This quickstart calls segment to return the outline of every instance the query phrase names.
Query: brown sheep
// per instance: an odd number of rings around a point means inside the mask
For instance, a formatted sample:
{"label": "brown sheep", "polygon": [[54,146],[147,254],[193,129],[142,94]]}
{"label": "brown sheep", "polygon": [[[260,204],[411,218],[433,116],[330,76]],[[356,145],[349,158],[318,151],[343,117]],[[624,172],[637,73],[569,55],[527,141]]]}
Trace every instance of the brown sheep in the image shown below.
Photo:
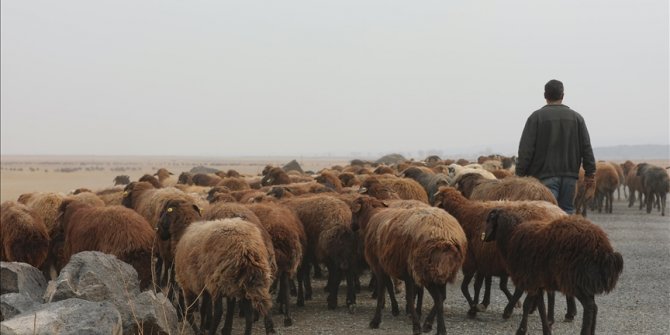
{"label": "brown sheep", "polygon": [[[242,307],[245,317],[245,334],[250,334],[253,320],[253,311],[256,311],[265,317],[265,325],[266,333],[274,333],[271,315],[271,296],[269,291],[272,280],[272,272],[267,249],[258,226],[239,218],[231,218],[209,221],[195,222],[187,226],[177,244],[175,254],[176,279],[182,290],[187,306],[191,304],[199,294],[203,293],[203,297],[210,297],[214,305],[213,313],[206,317],[209,312],[205,302],[200,311],[202,320],[209,319],[209,333],[214,334],[223,314],[221,300],[227,297],[227,309],[222,334],[230,334],[232,330],[232,321],[236,300],[243,301]],[[187,313],[187,318],[198,333],[191,313]]]}
{"label": "brown sheep", "polygon": [[542,291],[559,291],[568,296],[575,296],[583,306],[583,318],[581,334],[595,334],[597,307],[593,296],[613,290],[623,269],[623,259],[621,254],[614,251],[604,230],[581,216],[573,215],[552,220],[547,218],[536,221],[528,221],[518,216],[513,209],[494,209],[488,215],[485,234],[481,236],[483,241],[494,241],[506,263],[511,277],[516,287],[529,293],[524,303],[523,316],[516,334],[526,334],[528,315],[535,304],[538,308],[544,333],[549,334],[551,325],[546,318]]}
{"label": "brown sheep", "polygon": [[646,209],[647,213],[651,212],[654,199],[658,198],[660,202],[659,210],[661,211],[661,215],[664,216],[665,212],[667,193],[670,192],[670,182],[668,174],[664,169],[658,166],[648,165],[643,169],[639,169],[637,173],[640,178],[641,178],[646,201]]}
{"label": "brown sheep", "polygon": [[266,174],[265,169],[263,174],[264,176],[261,181],[261,185],[264,186],[275,185],[290,184],[292,181],[288,174],[282,169],[278,167],[274,167],[269,169]]}
{"label": "brown sheep", "polygon": [[319,176],[315,178],[315,181],[337,192],[341,192],[343,187],[341,180],[336,175],[331,172],[323,171],[325,172],[321,172]]}
{"label": "brown sheep", "polygon": [[229,190],[234,191],[246,190],[251,189],[250,185],[249,184],[245,179],[238,177],[226,177],[221,180],[216,186],[220,186],[227,187]]}
{"label": "brown sheep", "polygon": [[585,180],[585,173],[584,169],[580,168],[578,179],[576,185],[575,197],[573,202],[575,209],[575,213],[584,216],[582,217],[587,217],[587,211],[588,204],[592,203],[592,202],[595,197],[595,184],[591,187],[587,187]]}
{"label": "brown sheep", "polygon": [[66,196],[62,193],[48,192],[36,192],[32,193],[27,193],[20,195],[17,201],[27,206],[43,219],[43,221],[46,226],[48,231],[51,232],[56,221],[59,212],[59,208]]}
{"label": "brown sheep", "polygon": [[304,285],[305,290],[304,295],[306,300],[311,300],[312,290],[309,274],[311,265],[314,261],[325,264],[328,268],[329,276],[327,286],[329,293],[327,300],[329,309],[337,308],[337,296],[340,282],[344,273],[347,283],[347,296],[346,303],[351,312],[355,307],[355,300],[354,283],[357,270],[357,236],[351,229],[351,209],[346,203],[334,197],[326,195],[311,195],[307,196],[287,198],[279,202],[293,210],[298,216],[304,227],[307,238],[307,247],[298,278],[298,290]]}
{"label": "brown sheep", "polygon": [[613,194],[619,185],[619,179],[617,171],[610,163],[604,162],[597,162],[596,165],[595,181],[596,187],[596,199],[598,203],[598,211],[602,212],[604,200],[605,206],[605,213],[612,213],[613,205]]}
{"label": "brown sheep", "polygon": [[215,175],[203,173],[197,173],[192,175],[191,179],[194,185],[201,186],[216,186],[223,179]]}
{"label": "brown sheep", "polygon": [[143,176],[138,179],[138,181],[143,182],[147,182],[151,184],[155,188],[162,188],[163,186],[160,182],[155,176],[147,174],[144,174]]}
{"label": "brown sheep", "polygon": [[382,175],[386,174],[395,175],[397,171],[390,167],[385,165],[381,165],[379,166],[373,170],[373,174]]}
{"label": "brown sheep", "polygon": [[119,185],[126,185],[130,183],[130,177],[127,175],[118,175],[113,179],[114,185],[114,186]]}
{"label": "brown sheep", "polygon": [[509,170],[503,169],[499,169],[497,170],[489,171],[498,179],[503,179],[514,176],[514,174]]}
{"label": "brown sheep", "polygon": [[97,191],[94,193],[107,205],[121,205],[123,197],[123,188],[119,187],[114,187],[112,188],[108,188]]}
{"label": "brown sheep", "polygon": [[159,181],[164,187],[173,186],[176,184],[176,179],[175,181],[173,177],[173,173],[164,168],[161,168],[157,170],[157,172],[153,176],[157,176]]}
{"label": "brown sheep", "polygon": [[[433,298],[434,306],[424,325],[424,330],[431,328],[433,314],[437,316],[437,334],[447,334],[444,322],[443,303],[446,296],[446,284],[454,281],[459,269],[462,265],[467,251],[467,242],[465,234],[454,217],[437,208],[425,207],[407,209],[399,208],[387,208],[380,200],[370,197],[361,197],[356,202],[353,211],[353,227],[362,231],[365,237],[365,258],[378,280],[377,291],[377,304],[374,316],[370,323],[370,328],[378,328],[381,321],[381,313],[384,303],[386,290],[392,277],[404,280],[408,296],[413,298],[415,287],[425,287]],[[411,316],[414,334],[418,334],[421,330],[413,299],[409,299],[408,309]],[[394,309],[393,314],[397,315],[398,311]]]}
{"label": "brown sheep", "polygon": [[98,251],[114,255],[121,260],[133,266],[139,275],[141,289],[146,289],[151,283],[151,250],[155,234],[150,224],[142,217],[133,210],[120,206],[93,207],[75,200],[68,199],[63,202],[58,210],[61,214],[57,227],[58,234],[62,234],[64,243],[62,259],[62,264],[66,264],[71,256],[82,251]]}
{"label": "brown sheep", "polygon": [[[617,192],[617,199],[619,200],[621,199],[620,194],[620,190],[621,186],[625,185],[625,175],[622,166],[613,162],[607,162],[610,164],[614,167],[617,172],[619,183],[616,190]],[[624,187],[624,197],[626,197],[626,192]]]}
{"label": "brown sheep", "polygon": [[480,174],[476,173],[467,173],[461,175],[458,179],[454,181],[453,186],[457,188],[466,198],[470,198],[475,188],[482,184],[497,184],[499,181],[492,179],[488,179]]}
{"label": "brown sheep", "polygon": [[514,177],[498,180],[488,183],[483,183],[475,187],[470,197],[471,200],[541,200],[549,202],[556,205],[557,201],[549,189],[545,186],[537,179],[533,177]]}
{"label": "brown sheep", "polygon": [[384,188],[387,188],[395,192],[400,199],[411,200],[418,200],[429,204],[428,196],[423,187],[417,181],[407,178],[399,178],[395,177],[389,178],[381,178],[373,176],[369,176],[362,184],[360,190],[361,193],[366,193],[379,199],[389,199],[383,194],[389,194],[389,191],[384,192]]}
{"label": "brown sheep", "polygon": [[400,176],[412,179],[418,182],[424,189],[427,194],[429,199],[429,203],[432,202],[434,195],[441,186],[446,186],[449,184],[448,177],[443,174],[436,174],[431,170],[426,168],[416,167],[415,166],[404,169]]}
{"label": "brown sheep", "polygon": [[[496,276],[501,278],[500,288],[505,294],[509,301],[502,316],[507,319],[511,314],[516,303],[523,291],[518,290],[512,295],[508,290],[506,284],[507,274],[506,265],[495,245],[481,243],[480,237],[484,230],[488,213],[495,208],[514,208],[523,215],[524,219],[558,218],[566,215],[557,205],[544,201],[485,201],[469,200],[462,196],[456,189],[449,187],[442,187],[435,198],[435,205],[443,209],[455,217],[463,228],[468,239],[468,253],[462,269],[464,276],[460,289],[471,307],[467,314],[471,317],[477,316],[478,308],[477,303],[470,295],[468,285],[476,273],[484,277]],[[576,313],[569,303],[568,320]]]}
{"label": "brown sheep", "polygon": [[38,268],[43,264],[47,257],[49,250],[50,237],[42,218],[33,211],[23,204],[12,201],[5,201],[0,206],[0,241],[2,242],[0,246],[0,260],[10,262],[24,262]]}
{"label": "brown sheep", "polygon": [[91,192],[83,192],[76,194],[72,195],[68,195],[65,199],[73,199],[79,202],[85,203],[90,205],[92,206],[96,206],[101,207],[106,205],[104,201],[97,195]]}
{"label": "brown sheep", "polygon": [[[277,266],[277,278],[279,282],[278,299],[280,310],[284,311],[284,325],[288,326],[292,325],[292,321],[289,309],[289,281],[294,278],[303,259],[303,251],[307,246],[307,239],[303,225],[298,218],[292,211],[285,207],[277,204],[267,203],[261,204],[251,204],[247,205],[258,217],[261,223],[271,236],[274,249]],[[298,297],[299,301],[302,299],[304,304],[304,297]]]}
{"label": "brown sheep", "polygon": [[636,198],[635,194],[637,192],[641,210],[644,202],[644,194],[641,176],[638,176],[638,170],[641,163],[632,167],[627,174],[625,178],[626,186],[628,187],[629,201],[628,207],[630,208],[634,205]]}
{"label": "brown sheep", "polygon": [[351,187],[358,186],[360,185],[362,181],[358,178],[357,179],[356,175],[350,172],[343,172],[338,175],[338,179],[340,179],[342,187]]}

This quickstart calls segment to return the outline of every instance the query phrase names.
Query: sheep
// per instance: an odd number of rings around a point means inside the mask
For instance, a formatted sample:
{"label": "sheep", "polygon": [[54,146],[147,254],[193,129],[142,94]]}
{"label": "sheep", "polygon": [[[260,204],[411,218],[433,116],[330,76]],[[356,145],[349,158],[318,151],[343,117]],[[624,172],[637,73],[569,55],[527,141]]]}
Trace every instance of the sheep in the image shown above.
{"label": "sheep", "polygon": [[638,170],[640,166],[646,163],[642,163],[632,167],[626,175],[625,180],[627,186],[629,191],[629,202],[628,206],[629,208],[633,206],[636,200],[635,195],[636,191],[638,194],[640,205],[640,209],[642,208],[644,200],[644,194],[641,176],[638,176]]}
{"label": "sheep", "polygon": [[142,289],[149,287],[151,280],[151,251],[155,234],[150,224],[141,216],[133,210],[120,206],[113,206],[97,207],[72,199],[68,199],[63,201],[59,209],[60,217],[57,224],[55,236],[61,234],[64,244],[61,264],[66,264],[72,255],[82,251],[98,251],[114,255],[121,260],[133,266],[137,271]]}
{"label": "sheep", "polygon": [[[371,197],[362,197],[357,200],[353,209],[353,218],[352,227],[356,230],[360,229],[365,237],[365,258],[378,280],[377,291],[377,303],[374,315],[370,323],[370,328],[378,328],[381,321],[381,314],[390,277],[399,278],[405,281],[408,298],[414,296],[415,287],[426,287],[434,301],[434,306],[424,325],[424,330],[430,329],[433,315],[437,316],[437,334],[447,334],[444,322],[443,303],[446,297],[446,284],[454,281],[459,269],[462,265],[467,251],[467,242],[465,234],[454,217],[437,208],[423,207],[409,209],[397,208],[386,208],[383,202]],[[420,334],[419,318],[412,299],[408,299],[414,334]],[[394,309],[393,314],[397,315],[398,311]],[[391,295],[392,303],[395,298]]]}
{"label": "sheep", "polygon": [[342,187],[350,187],[359,186],[362,182],[356,175],[350,172],[343,172],[338,175],[338,179],[340,179]]}
{"label": "sheep", "polygon": [[113,179],[114,185],[114,186],[119,185],[126,185],[130,183],[130,177],[127,175],[118,175]]}
{"label": "sheep", "polygon": [[504,169],[498,169],[500,170],[489,171],[498,179],[503,179],[514,176],[514,174],[512,171]]}
{"label": "sheep", "polygon": [[215,186],[220,182],[223,180],[219,176],[203,173],[197,173],[192,175],[191,179],[193,183],[194,184],[198,186]]}
{"label": "sheep", "polygon": [[[246,206],[257,215],[260,221],[271,237],[277,265],[277,278],[279,282],[278,300],[280,309],[284,314],[284,325],[288,326],[292,325],[292,320],[289,309],[289,282],[296,274],[303,258],[303,250],[305,250],[307,245],[307,238],[303,225],[295,214],[286,207],[270,203],[265,203],[261,204],[250,204]],[[304,304],[304,295],[297,298]]]}
{"label": "sheep", "polygon": [[331,172],[324,171],[319,174],[315,179],[316,182],[322,184],[327,187],[337,192],[341,192],[343,187],[341,180],[336,175]]}
{"label": "sheep", "polygon": [[449,184],[448,177],[443,174],[435,174],[431,172],[428,172],[418,167],[410,167],[402,172],[401,175],[403,177],[409,178],[414,180],[421,184],[428,196],[429,203],[432,203],[434,195],[441,186],[445,186]]}
{"label": "sheep", "polygon": [[155,188],[162,188],[163,186],[160,182],[155,176],[147,174],[144,174],[143,176],[138,179],[138,181],[143,182],[147,182],[151,184]]}
{"label": "sheep", "polygon": [[80,193],[66,196],[65,200],[66,199],[72,199],[88,204],[92,206],[97,206],[101,207],[106,205],[104,201],[97,195],[95,193],[89,192],[82,192]]}
{"label": "sheep", "polygon": [[[512,295],[508,290],[506,284],[507,271],[505,264],[495,246],[481,243],[480,236],[484,229],[487,215],[495,207],[514,208],[523,215],[523,219],[558,218],[567,215],[557,205],[546,201],[487,201],[469,200],[462,196],[459,191],[451,187],[441,187],[436,196],[434,205],[445,210],[456,218],[462,227],[468,239],[468,253],[462,269],[464,278],[460,288],[470,307],[468,317],[475,317],[478,311],[485,308],[488,303],[486,297],[483,306],[477,306],[477,301],[470,296],[468,285],[476,273],[484,277],[496,276],[501,277],[500,288],[509,300],[502,317],[509,318],[518,299],[522,293],[519,289]],[[570,301],[566,318],[571,319],[575,312]]]}
{"label": "sheep", "polygon": [[266,171],[264,169],[263,174],[264,176],[261,181],[261,185],[265,186],[272,185],[290,184],[292,181],[288,174],[282,169],[278,167],[273,167]]}
{"label": "sheep", "polygon": [[153,175],[158,177],[159,182],[165,187],[172,186],[173,186],[178,182],[171,176],[175,175],[173,173],[164,168],[161,168],[157,170],[157,172]]}
{"label": "sheep", "polygon": [[123,188],[119,187],[114,187],[112,188],[108,188],[97,191],[94,193],[107,205],[121,205],[123,197]]}
{"label": "sheep", "polygon": [[485,178],[493,180],[498,179],[492,173],[484,169],[477,165],[472,165],[472,164],[464,166],[464,167],[457,164],[453,164],[449,166],[449,177],[451,178],[451,182],[450,186],[453,186],[460,176],[469,173],[478,173],[485,177]]}
{"label": "sheep", "polygon": [[411,200],[411,199],[429,203],[428,196],[422,185],[412,179],[392,177],[388,178],[381,178],[378,176],[370,176],[361,184],[360,192],[383,199],[388,199],[389,197],[384,194],[395,193],[401,199]]}
{"label": "sheep", "polygon": [[66,195],[61,193],[49,192],[35,192],[33,193],[25,193],[19,196],[17,202],[27,205],[32,210],[39,216],[42,218],[48,232],[51,232],[56,221],[58,210]]}
{"label": "sheep", "polygon": [[[231,218],[208,221],[198,221],[186,226],[177,243],[175,253],[176,280],[188,305],[202,292],[209,296],[214,304],[214,310],[209,321],[209,333],[213,335],[223,315],[221,300],[227,297],[227,308],[222,334],[230,334],[232,330],[232,320],[236,299],[244,302],[242,306],[245,316],[245,334],[250,334],[253,320],[253,309],[265,317],[265,333],[275,333],[271,315],[271,297],[269,291],[272,280],[272,273],[267,250],[259,227],[241,218]],[[192,314],[187,313],[187,318],[195,329]],[[201,311],[201,318],[206,319],[202,314],[208,308],[204,307]]]}
{"label": "sheep", "polygon": [[193,174],[189,172],[182,172],[178,177],[177,184],[178,184],[192,185],[193,183],[193,179],[192,181]]}
{"label": "sheep", "polygon": [[657,196],[660,201],[660,205],[661,215],[664,216],[665,212],[667,193],[670,192],[670,182],[668,174],[664,169],[658,166],[648,165],[646,168],[638,170],[637,175],[641,178],[646,201],[646,209],[647,213],[651,213],[653,201]]}
{"label": "sheep", "polygon": [[357,236],[351,229],[351,209],[346,203],[332,196],[319,194],[306,196],[287,198],[279,202],[295,212],[302,223],[307,237],[307,247],[298,278],[298,289],[304,286],[304,291],[305,300],[310,300],[312,295],[312,289],[309,275],[310,265],[314,262],[324,263],[328,267],[329,276],[327,287],[329,291],[327,303],[329,309],[335,309],[337,305],[337,296],[340,282],[344,273],[347,283],[347,296],[346,303],[351,313],[355,309],[356,299],[354,289],[354,284],[357,268]]}
{"label": "sheep", "polygon": [[238,177],[226,177],[221,180],[216,186],[223,186],[228,188],[229,190],[234,191],[246,190],[251,189],[250,185],[249,184],[245,179]]}
{"label": "sheep", "polygon": [[22,262],[27,263],[37,268],[41,266],[47,258],[49,250],[50,237],[42,218],[25,205],[14,201],[5,201],[0,206],[0,260],[10,262]]}
{"label": "sheep", "polygon": [[536,304],[539,310],[544,334],[550,334],[550,324],[546,321],[542,291],[559,291],[568,296],[574,296],[582,303],[583,310],[582,335],[595,334],[597,307],[593,296],[613,290],[623,269],[623,259],[621,254],[614,251],[606,234],[601,228],[581,216],[573,215],[552,220],[546,218],[535,221],[526,221],[513,210],[507,209],[494,209],[488,214],[485,232],[481,239],[487,242],[494,241],[503,258],[506,262],[509,273],[516,287],[527,292],[528,296],[524,302],[523,316],[516,334],[525,334],[527,329],[527,319],[530,311]]}
{"label": "sheep", "polygon": [[596,198],[598,202],[598,211],[602,212],[603,200],[605,203],[605,213],[612,213],[613,205],[613,193],[618,187],[619,183],[619,179],[617,171],[610,163],[604,162],[597,162],[596,165],[595,181],[596,187]]}
{"label": "sheep", "polygon": [[373,174],[382,175],[386,174],[395,175],[396,171],[392,168],[388,166],[384,165],[381,165],[379,166],[373,170]]}
{"label": "sheep", "polygon": [[484,177],[478,173],[466,173],[459,176],[458,180],[455,180],[452,185],[460,191],[466,198],[470,198],[472,193],[476,187],[482,184],[492,184],[497,183],[497,180],[488,179]]}
{"label": "sheep", "polygon": [[[607,162],[610,164],[614,167],[617,172],[618,177],[619,181],[616,191],[617,191],[617,199],[619,200],[621,199],[620,194],[620,190],[621,186],[625,185],[625,175],[622,166],[613,162]],[[624,187],[624,197],[626,196],[626,192]]]}
{"label": "sheep", "polygon": [[231,169],[230,169],[226,172],[222,171],[218,171],[214,174],[224,179],[228,177],[233,178],[240,178],[241,176],[239,172],[235,170]]}
{"label": "sheep", "polygon": [[537,179],[533,177],[511,177],[505,179],[482,183],[474,188],[470,196],[470,200],[541,200],[549,202],[556,205],[557,201],[549,189],[545,186]]}
{"label": "sheep", "polygon": [[591,187],[587,187],[585,180],[585,173],[584,169],[580,168],[578,179],[576,185],[575,197],[573,202],[575,209],[575,213],[584,216],[582,217],[587,217],[587,205],[592,202],[595,196],[595,184]]}

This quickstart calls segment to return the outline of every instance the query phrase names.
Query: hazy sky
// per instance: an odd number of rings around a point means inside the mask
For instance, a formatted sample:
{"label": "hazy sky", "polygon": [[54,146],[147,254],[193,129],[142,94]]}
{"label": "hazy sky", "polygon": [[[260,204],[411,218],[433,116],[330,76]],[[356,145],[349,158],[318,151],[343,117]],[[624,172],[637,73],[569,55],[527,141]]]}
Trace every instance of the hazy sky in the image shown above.
{"label": "hazy sky", "polygon": [[554,78],[565,82],[565,103],[585,117],[594,147],[624,144],[667,144],[669,140],[669,9],[667,0],[459,1],[159,1],[42,1],[5,0],[1,1],[1,154],[189,155],[237,156],[242,155],[333,155],[403,153],[436,150],[446,155],[487,150],[515,155],[523,124],[532,111],[544,105],[543,84]]}

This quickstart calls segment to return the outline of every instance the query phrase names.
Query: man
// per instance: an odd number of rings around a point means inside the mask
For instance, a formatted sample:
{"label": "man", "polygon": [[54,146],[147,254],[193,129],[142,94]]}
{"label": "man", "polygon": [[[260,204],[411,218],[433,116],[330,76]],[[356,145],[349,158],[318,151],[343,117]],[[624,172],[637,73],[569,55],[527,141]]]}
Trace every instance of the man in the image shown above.
{"label": "man", "polygon": [[573,204],[575,189],[579,174],[580,164],[585,170],[585,185],[587,189],[594,188],[594,177],[596,166],[588,131],[582,116],[562,103],[564,95],[563,83],[557,80],[551,80],[545,84],[544,96],[547,102],[545,106],[531,114],[526,123],[520,140],[516,170],[516,174],[520,176],[532,176],[538,179],[551,190],[558,203],[559,207],[569,214],[573,214],[575,210]]}

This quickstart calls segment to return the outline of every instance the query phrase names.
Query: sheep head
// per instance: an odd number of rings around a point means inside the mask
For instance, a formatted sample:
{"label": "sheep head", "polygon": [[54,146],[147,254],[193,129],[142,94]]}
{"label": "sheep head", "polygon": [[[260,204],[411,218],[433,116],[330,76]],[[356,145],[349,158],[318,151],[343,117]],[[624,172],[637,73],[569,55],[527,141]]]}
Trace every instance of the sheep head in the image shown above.
{"label": "sheep head", "polygon": [[354,232],[360,229],[364,230],[369,220],[373,214],[373,210],[376,208],[384,208],[389,206],[384,202],[376,198],[369,196],[360,196],[354,200],[351,206],[352,214],[352,225],[351,227]]}
{"label": "sheep head", "polygon": [[169,239],[174,235],[183,231],[187,225],[201,218],[201,209],[192,202],[183,200],[168,200],[162,208],[160,217],[157,226],[157,231],[160,238],[165,241]]}

